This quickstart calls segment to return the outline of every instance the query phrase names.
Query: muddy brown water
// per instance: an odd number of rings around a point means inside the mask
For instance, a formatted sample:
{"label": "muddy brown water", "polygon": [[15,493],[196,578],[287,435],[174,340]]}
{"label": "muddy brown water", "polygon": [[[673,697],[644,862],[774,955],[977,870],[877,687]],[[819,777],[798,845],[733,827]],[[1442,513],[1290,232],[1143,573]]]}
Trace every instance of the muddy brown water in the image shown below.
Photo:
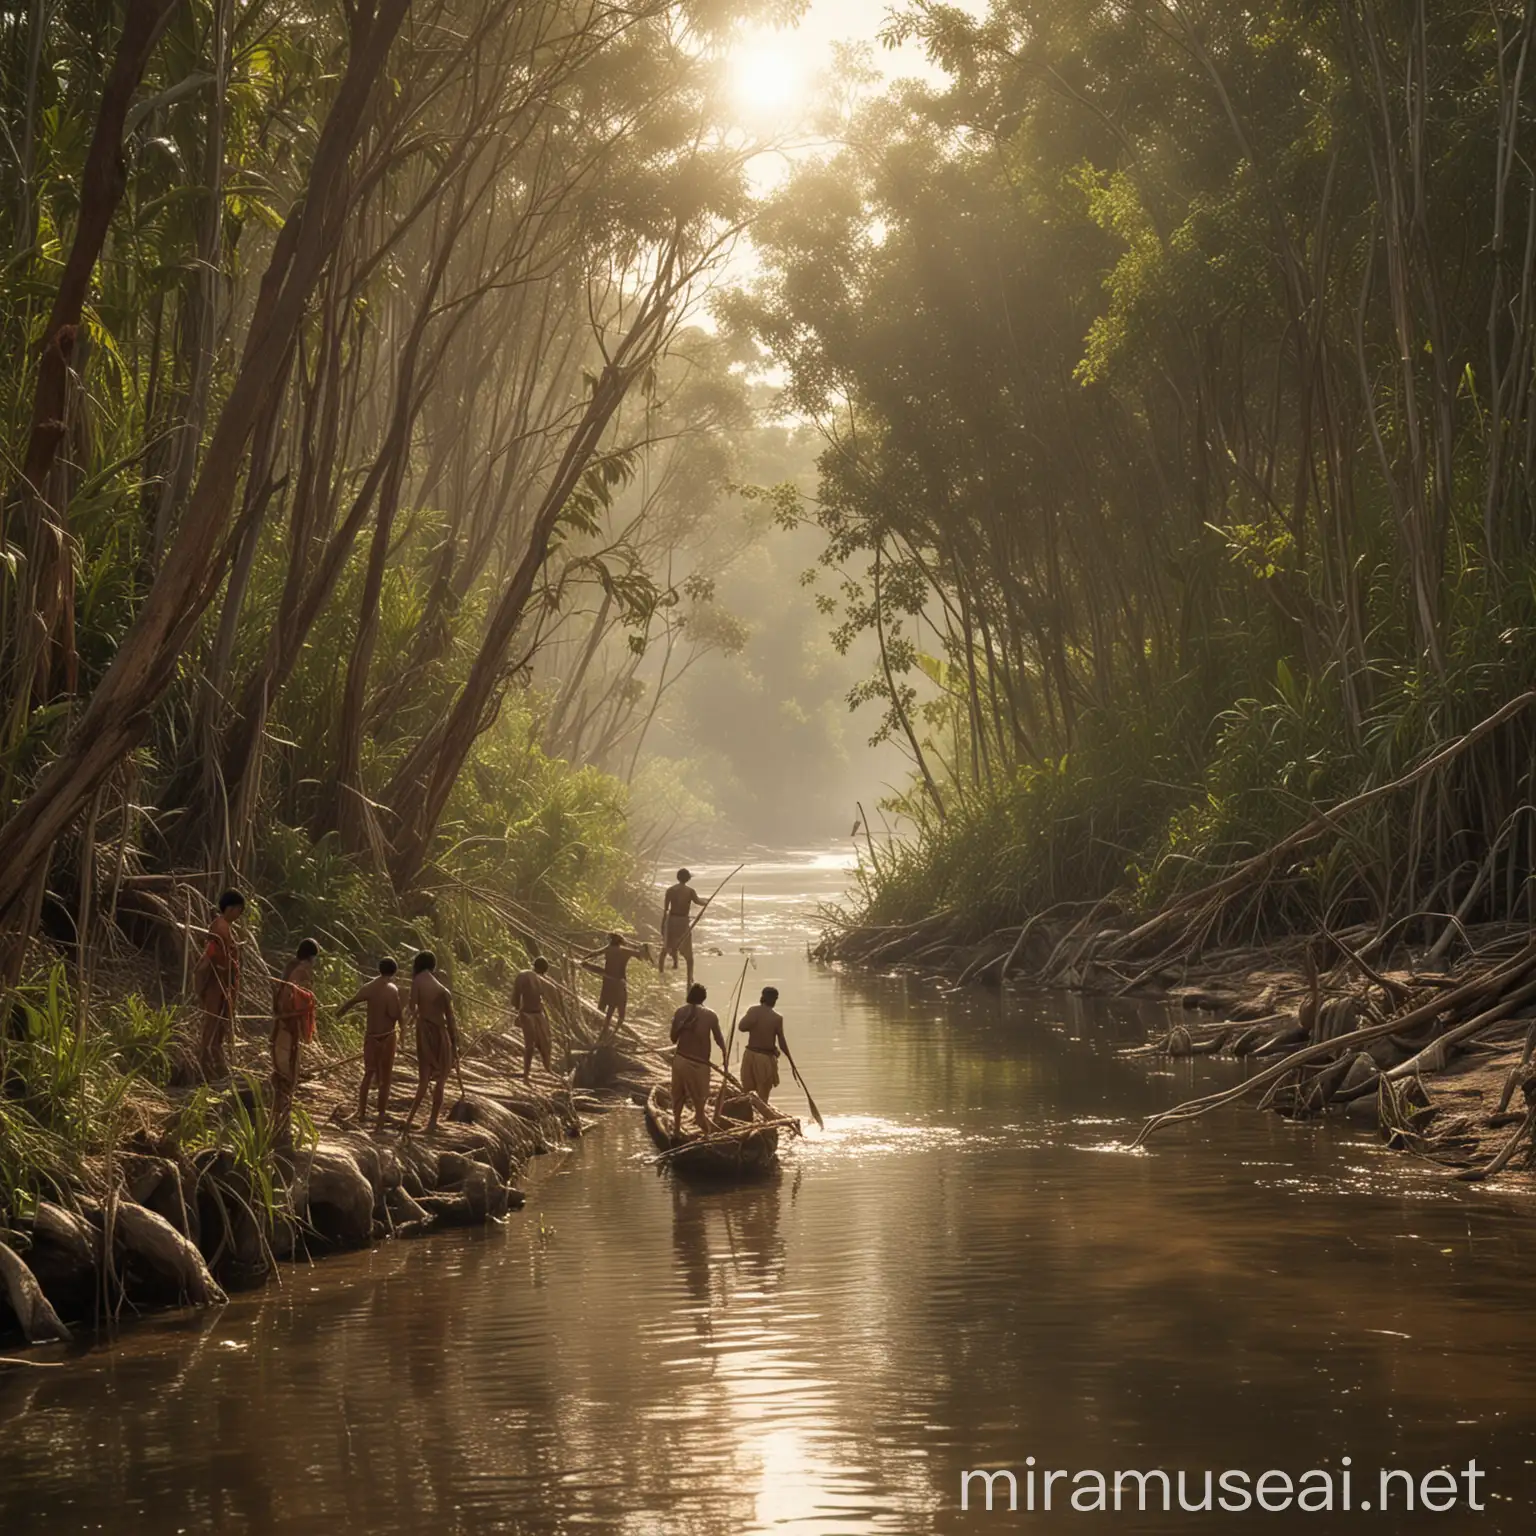
{"label": "muddy brown water", "polygon": [[[1150,1155],[1127,1155],[1122,1143],[1145,1114],[1237,1070],[1209,1061],[1154,1073],[1117,1053],[1145,1031],[1135,1009],[1060,997],[947,996],[933,983],[823,971],[804,958],[808,909],[846,878],[837,858],[804,854],[754,866],[730,912],[706,919],[701,974],[723,1003],[733,990],[743,941],[758,952],[748,986],[780,985],[792,1043],[828,1122],[759,1187],[700,1192],[653,1168],[638,1110],[618,1112],[569,1155],[541,1162],[526,1211],[503,1228],[397,1244],[303,1268],[215,1313],[150,1318],[55,1370],[0,1369],[0,1531],[6,1536],[84,1532],[481,1532],[832,1536],[1015,1529],[1529,1531],[1536,1483],[1536,1281],[1531,1207],[1493,1192],[1456,1187],[1345,1126],[1292,1126],[1239,1109],[1163,1135]],[[1131,1483],[1121,1513],[1072,1513],[1059,1482],[1052,1513],[1023,1509],[1028,1456],[1040,1470],[1187,1469],[1193,1503],[1205,1469],[1302,1472],[1354,1468],[1352,1513],[1138,1513]],[[1362,1514],[1381,1468],[1463,1468],[1476,1460],[1484,1512]],[[962,1471],[1006,1466],[1020,1478],[1020,1511],[984,1510],[959,1508]]]}

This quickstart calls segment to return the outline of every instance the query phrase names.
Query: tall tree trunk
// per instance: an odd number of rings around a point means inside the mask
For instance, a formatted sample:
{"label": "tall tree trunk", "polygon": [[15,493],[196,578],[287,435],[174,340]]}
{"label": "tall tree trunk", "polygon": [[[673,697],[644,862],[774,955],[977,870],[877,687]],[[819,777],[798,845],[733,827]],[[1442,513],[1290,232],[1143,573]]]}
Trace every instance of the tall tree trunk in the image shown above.
{"label": "tall tree trunk", "polygon": [[122,143],[128,112],[155,47],[180,0],[131,0],[105,85],[81,179],[79,215],[41,343],[25,455],[14,507],[28,564],[24,598],[17,613],[14,637],[14,683],[18,694],[28,690],[38,703],[54,698],[53,651],[61,630],[70,638],[62,649],[63,689],[72,693],[76,684],[76,662],[72,640],[72,585],[66,578],[72,555],[65,508],[47,504],[47,482],[66,430],[70,370],[90,282],[128,181]]}
{"label": "tall tree trunk", "polygon": [[285,360],[305,315],[312,290],[330,253],[345,206],[349,163],[379,78],[412,0],[361,0],[348,9],[351,47],[337,94],[317,139],[304,199],[282,228],[263,281],[238,373],[222,410],[180,527],[133,624],[67,741],[28,797],[0,827],[0,921],[14,929],[26,922],[27,894],[39,888],[54,843],[118,764],[143,738],[153,706],[173,678],[183,651],[221,582],[231,552],[225,540],[247,441],[280,380]]}

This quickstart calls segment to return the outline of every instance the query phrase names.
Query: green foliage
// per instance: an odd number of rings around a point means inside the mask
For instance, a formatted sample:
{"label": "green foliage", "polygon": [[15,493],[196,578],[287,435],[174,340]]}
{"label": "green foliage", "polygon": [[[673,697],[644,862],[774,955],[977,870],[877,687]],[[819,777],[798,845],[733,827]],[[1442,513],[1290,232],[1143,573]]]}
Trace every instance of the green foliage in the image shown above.
{"label": "green foliage", "polygon": [[[1123,906],[1152,908],[1209,881],[1360,790],[1386,784],[1528,687],[1536,671],[1532,317],[1510,305],[1536,258],[1536,234],[1515,234],[1505,210],[1536,195],[1528,151],[1536,78],[1509,68],[1536,43],[1536,14],[1509,2],[1481,12],[1365,6],[1076,5],[1057,0],[994,0],[984,17],[916,4],[893,25],[948,70],[946,84],[851,101],[828,135],[848,147],[797,167],[757,225],[765,275],[726,308],[788,374],[787,402],[818,422],[828,442],[807,514],[825,534],[821,599],[838,647],[871,646],[876,662],[849,698],[910,755],[918,788],[898,802],[916,825],[912,842],[865,872],[868,915],[894,922],[951,904],[976,928],[1114,892]],[[1375,801],[1317,858],[1277,872],[1221,921],[1244,934],[1320,920],[1423,924],[1475,897],[1469,916],[1527,917],[1536,850],[1526,833],[1536,721],[1525,715],[1409,795]]]}

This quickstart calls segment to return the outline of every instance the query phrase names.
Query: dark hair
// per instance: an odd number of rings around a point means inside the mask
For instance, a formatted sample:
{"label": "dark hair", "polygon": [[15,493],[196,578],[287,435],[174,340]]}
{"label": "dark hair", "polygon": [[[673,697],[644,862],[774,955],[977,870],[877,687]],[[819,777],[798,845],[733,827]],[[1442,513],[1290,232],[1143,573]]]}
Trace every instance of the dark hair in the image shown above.
{"label": "dark hair", "polygon": [[311,938],[307,938],[299,943],[296,953],[299,960],[303,961],[315,958],[319,952],[319,947],[317,942]]}
{"label": "dark hair", "polygon": [[380,958],[378,965],[378,972],[383,975],[394,975],[398,968],[394,959],[388,956]]}
{"label": "dark hair", "polygon": [[611,945],[618,945],[623,943],[621,935],[615,932],[609,934],[608,940]]}
{"label": "dark hair", "polygon": [[546,958],[542,956],[538,956],[533,959],[532,966],[533,970],[538,974],[542,975],[546,973],[548,969],[548,962]]}
{"label": "dark hair", "polygon": [[418,975],[424,972],[435,970],[436,962],[435,955],[429,951],[424,951],[417,954],[413,963],[413,973]]}
{"label": "dark hair", "polygon": [[775,987],[770,986],[763,989],[761,995],[761,1003],[770,1007],[777,1002],[779,995],[779,990]]}
{"label": "dark hair", "polygon": [[688,988],[686,1000],[688,1004],[695,1006],[703,1003],[707,997],[707,989],[700,983],[696,982]]}
{"label": "dark hair", "polygon": [[680,868],[677,872],[677,877],[679,881],[687,882],[691,878],[691,872],[686,868]]}
{"label": "dark hair", "polygon": [[245,906],[245,900],[239,891],[231,888],[224,891],[218,898],[217,907],[221,913],[231,906]]}

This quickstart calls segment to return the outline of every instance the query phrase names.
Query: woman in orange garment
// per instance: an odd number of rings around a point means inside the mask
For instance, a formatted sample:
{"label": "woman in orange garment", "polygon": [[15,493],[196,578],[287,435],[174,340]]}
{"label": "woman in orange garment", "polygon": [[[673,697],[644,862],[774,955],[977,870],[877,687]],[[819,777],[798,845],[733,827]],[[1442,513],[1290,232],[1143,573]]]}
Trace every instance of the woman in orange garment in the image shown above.
{"label": "woman in orange garment", "polygon": [[239,938],[234,926],[243,916],[246,902],[237,890],[226,890],[218,899],[218,912],[209,926],[205,948],[194,973],[194,989],[203,1017],[199,1048],[199,1065],[205,1079],[218,1080],[229,1076],[227,1049],[233,1041],[240,982]]}
{"label": "woman in orange garment", "polygon": [[271,1039],[273,1063],[272,1093],[274,1118],[280,1128],[286,1129],[290,1118],[293,1095],[298,1083],[300,1046],[314,1037],[316,1001],[313,990],[313,963],[318,953],[318,945],[312,938],[300,943],[281,980],[274,989],[273,1007],[274,1021]]}

